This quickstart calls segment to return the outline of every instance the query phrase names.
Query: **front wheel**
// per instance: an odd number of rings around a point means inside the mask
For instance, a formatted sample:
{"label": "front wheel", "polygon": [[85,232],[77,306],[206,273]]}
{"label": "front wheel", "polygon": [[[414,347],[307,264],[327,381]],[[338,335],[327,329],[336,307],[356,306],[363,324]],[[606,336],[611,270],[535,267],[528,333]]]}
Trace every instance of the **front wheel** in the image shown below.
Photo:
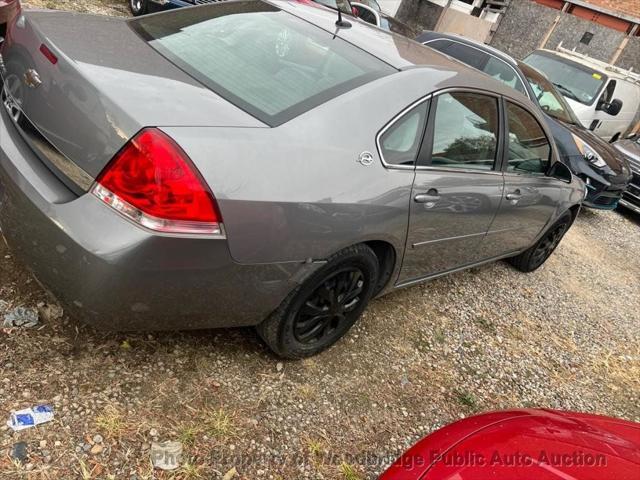
{"label": "front wheel", "polygon": [[148,0],[129,0],[129,6],[131,11],[134,16],[137,16],[145,14],[148,12]]}
{"label": "front wheel", "polygon": [[521,254],[515,257],[509,259],[509,261],[514,267],[523,272],[531,272],[540,268],[555,250],[570,227],[573,219],[571,212],[566,212],[549,228],[538,242]]}
{"label": "front wheel", "polygon": [[327,263],[288,296],[276,311],[257,327],[258,333],[275,354],[283,358],[298,359],[314,355],[328,348],[345,335],[362,314],[374,292],[378,275],[378,261],[374,252],[365,245],[356,245],[343,250],[329,258]]}

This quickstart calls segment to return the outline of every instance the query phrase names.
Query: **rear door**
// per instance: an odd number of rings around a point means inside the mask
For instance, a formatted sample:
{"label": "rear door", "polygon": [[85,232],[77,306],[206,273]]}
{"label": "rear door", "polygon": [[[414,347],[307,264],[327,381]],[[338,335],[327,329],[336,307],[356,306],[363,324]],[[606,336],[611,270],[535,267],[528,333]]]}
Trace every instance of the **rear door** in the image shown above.
{"label": "rear door", "polygon": [[504,182],[504,198],[482,248],[483,255],[490,257],[523,250],[531,246],[539,234],[553,216],[558,204],[560,192],[561,181],[546,175],[551,160],[552,150],[551,143],[544,130],[534,115],[522,106],[505,100],[504,108],[507,133],[505,140]]}
{"label": "rear door", "polygon": [[435,96],[430,109],[428,127],[418,160],[411,197],[409,228],[406,249],[399,282],[406,283],[477,262],[482,257],[479,247],[493,220],[503,194],[503,175],[497,168],[501,154],[500,111],[499,98],[489,93],[465,90],[447,90]]}

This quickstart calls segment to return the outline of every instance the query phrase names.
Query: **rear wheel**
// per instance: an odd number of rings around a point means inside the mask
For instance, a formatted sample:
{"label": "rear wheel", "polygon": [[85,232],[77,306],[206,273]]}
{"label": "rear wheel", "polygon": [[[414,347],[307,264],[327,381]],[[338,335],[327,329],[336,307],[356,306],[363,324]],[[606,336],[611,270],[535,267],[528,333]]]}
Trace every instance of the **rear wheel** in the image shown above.
{"label": "rear wheel", "polygon": [[293,291],[274,313],[256,328],[258,333],[269,347],[279,356],[284,358],[297,359],[312,356],[328,348],[345,335],[361,315],[373,294],[378,276],[378,261],[374,252],[365,245],[358,245],[346,249],[329,258],[327,263],[310,277],[307,281]]}
{"label": "rear wheel", "polygon": [[549,228],[536,244],[518,256],[509,259],[509,262],[517,269],[524,272],[531,272],[541,267],[555,250],[570,227],[573,219],[571,212],[566,212]]}
{"label": "rear wheel", "polygon": [[148,0],[129,0],[129,6],[131,11],[134,16],[137,16],[145,14],[148,12]]}

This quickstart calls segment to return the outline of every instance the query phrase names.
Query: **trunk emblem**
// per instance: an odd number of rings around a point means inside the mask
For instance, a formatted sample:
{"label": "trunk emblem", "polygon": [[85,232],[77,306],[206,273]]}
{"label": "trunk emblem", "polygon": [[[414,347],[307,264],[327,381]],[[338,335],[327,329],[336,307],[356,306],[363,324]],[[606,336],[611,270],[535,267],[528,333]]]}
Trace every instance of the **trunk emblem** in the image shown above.
{"label": "trunk emblem", "polygon": [[28,69],[24,75],[24,81],[27,86],[31,88],[36,88],[42,84],[42,82],[37,71],[33,69]]}

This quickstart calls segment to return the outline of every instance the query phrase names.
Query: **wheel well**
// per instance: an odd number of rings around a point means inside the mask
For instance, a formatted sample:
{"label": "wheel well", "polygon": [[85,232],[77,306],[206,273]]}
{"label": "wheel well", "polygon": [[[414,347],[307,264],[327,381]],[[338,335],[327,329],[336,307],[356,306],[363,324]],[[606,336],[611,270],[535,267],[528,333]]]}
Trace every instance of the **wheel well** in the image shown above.
{"label": "wheel well", "polygon": [[394,270],[396,259],[396,253],[394,248],[391,244],[384,241],[369,241],[363,243],[372,249],[378,259],[379,269],[378,281],[374,292],[374,296],[378,294],[388,283]]}

